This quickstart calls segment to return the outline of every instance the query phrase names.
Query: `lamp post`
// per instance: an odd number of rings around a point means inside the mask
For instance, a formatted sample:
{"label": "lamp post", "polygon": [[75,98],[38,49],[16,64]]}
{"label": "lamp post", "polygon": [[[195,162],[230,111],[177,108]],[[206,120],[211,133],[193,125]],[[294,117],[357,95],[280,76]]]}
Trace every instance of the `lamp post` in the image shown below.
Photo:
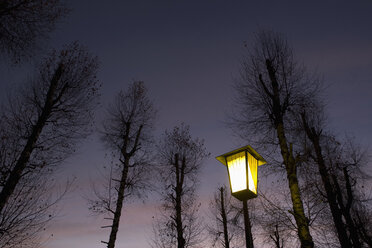
{"label": "lamp post", "polygon": [[266,164],[266,162],[261,155],[260,155],[250,146],[248,145],[221,155],[215,158],[227,167],[230,185],[232,196],[233,196],[243,202],[244,221],[245,228],[246,248],[253,248],[253,240],[251,232],[251,226],[248,213],[247,200],[257,197],[257,176],[258,166]]}

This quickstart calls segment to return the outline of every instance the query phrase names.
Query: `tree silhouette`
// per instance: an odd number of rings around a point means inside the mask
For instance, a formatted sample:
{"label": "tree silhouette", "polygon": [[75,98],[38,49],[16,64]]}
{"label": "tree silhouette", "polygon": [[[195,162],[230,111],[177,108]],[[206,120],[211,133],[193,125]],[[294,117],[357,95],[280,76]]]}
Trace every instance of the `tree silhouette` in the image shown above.
{"label": "tree silhouette", "polygon": [[302,102],[314,94],[314,90],[311,84],[307,82],[304,69],[299,63],[295,61],[291,48],[282,36],[273,32],[261,31],[256,35],[255,44],[248,55],[242,62],[241,79],[237,82],[236,87],[237,96],[236,101],[236,114],[231,122],[231,126],[245,138],[248,136],[251,141],[258,140],[261,148],[263,143],[279,147],[281,156],[286,172],[292,203],[294,217],[298,228],[298,236],[301,243],[301,247],[313,247],[314,243],[309,228],[309,221],[305,213],[297,173],[298,162],[295,149],[291,140],[291,129],[294,123],[293,113],[300,107]]}
{"label": "tree silhouette", "polygon": [[[327,168],[324,155],[323,155],[321,143],[322,130],[320,126],[320,121],[318,117],[321,116],[319,109],[318,109],[316,116],[314,115],[312,121],[313,125],[310,124],[309,115],[305,111],[301,113],[301,116],[303,127],[308,138],[311,142],[314,150],[315,161],[318,166],[319,173],[321,177],[324,188],[326,193],[326,197],[331,211],[334,223],[337,231],[338,237],[341,247],[345,248],[352,246],[342,219],[342,214],[337,202],[337,197],[331,182],[331,176],[329,173],[329,168]],[[315,123],[319,123],[317,127],[315,127]]]}
{"label": "tree silhouette", "polygon": [[[344,228],[346,229],[349,240],[351,243],[350,247],[363,247],[363,245],[370,245],[370,241],[372,234],[365,225],[371,221],[371,217],[366,210],[372,206],[367,202],[370,200],[363,192],[363,181],[368,178],[368,175],[364,172],[363,167],[367,162],[367,157],[360,147],[356,146],[350,138],[347,138],[342,142],[340,142],[331,137],[330,142],[331,153],[326,152],[326,156],[328,163],[327,167],[330,173],[334,193],[337,199],[338,207],[343,217],[344,223]],[[364,221],[360,221],[361,219],[357,216],[364,211]],[[327,151],[330,147],[326,147]]]}
{"label": "tree silhouette", "polygon": [[278,225],[275,225],[275,229],[272,236],[271,234],[270,237],[273,241],[275,243],[275,247],[278,248],[284,248],[284,242],[282,238],[280,238],[280,234],[278,229]]}
{"label": "tree silhouette", "polygon": [[304,102],[299,114],[300,115],[299,122],[302,130],[305,134],[305,138],[304,147],[309,158],[318,167],[318,171],[323,186],[321,190],[318,190],[327,201],[337,233],[339,244],[343,247],[362,247],[362,240],[359,238],[364,235],[358,232],[357,218],[353,217],[353,206],[359,201],[355,198],[359,190],[355,187],[356,182],[355,178],[361,177],[365,177],[365,173],[362,169],[363,163],[365,163],[365,154],[351,142],[350,138],[340,142],[337,138],[328,131],[322,101],[319,97],[315,97],[309,102]]}
{"label": "tree silhouette", "polygon": [[96,196],[96,200],[90,200],[90,209],[94,212],[105,213],[109,214],[112,224],[106,227],[111,228],[110,234],[108,242],[102,241],[109,248],[115,247],[115,242],[117,237],[124,200],[136,193],[140,193],[146,186],[149,182],[149,173],[151,170],[149,156],[151,152],[151,133],[156,112],[151,101],[149,99],[148,94],[143,82],[132,82],[126,91],[119,92],[112,105],[108,106],[106,118],[103,123],[102,140],[105,144],[112,152],[113,163],[109,176],[108,183],[103,190],[95,188]]}
{"label": "tree silhouette", "polygon": [[216,191],[212,200],[209,208],[211,213],[214,220],[212,225],[209,226],[208,230],[211,237],[213,246],[229,248],[230,247],[241,247],[244,242],[244,224],[242,221],[242,210],[240,206],[241,202],[233,198],[227,187],[223,186]]}
{"label": "tree silhouette", "polygon": [[[36,76],[32,78],[30,82],[8,99],[8,105],[2,108],[1,113],[0,138],[0,160],[1,164],[0,187],[0,220],[20,221],[24,215],[5,216],[13,211],[7,211],[16,198],[22,201],[30,201],[21,203],[18,205],[30,207],[33,201],[28,198],[19,199],[20,195],[32,195],[31,191],[35,190],[40,193],[43,183],[40,176],[51,173],[55,167],[67,157],[74,152],[76,143],[91,132],[90,126],[93,115],[93,110],[97,103],[98,91],[99,86],[96,77],[98,65],[97,59],[93,57],[82,47],[75,42],[59,52],[55,51],[40,65]],[[34,205],[34,212],[39,211],[38,205]],[[6,235],[6,230],[1,231]],[[8,225],[4,222],[0,223]]]}
{"label": "tree silhouette", "polygon": [[0,247],[7,248],[38,248],[43,241],[39,235],[47,228],[50,221],[58,215],[58,204],[70,189],[72,182],[68,182],[66,186],[60,188],[54,181],[52,172],[42,172],[39,174],[34,174],[29,176],[25,176],[17,186],[15,192],[9,200],[2,212],[0,223]]}
{"label": "tree silhouette", "polygon": [[41,40],[41,38],[47,38],[49,34],[59,20],[67,14],[68,10],[60,0],[2,0],[0,3],[0,53],[9,55],[15,62],[19,62],[22,57],[27,57],[31,56]]}
{"label": "tree silhouette", "polygon": [[155,238],[153,244],[156,247],[172,247],[177,246],[178,248],[193,247],[199,247],[202,240],[202,227],[197,215],[199,206],[196,201],[195,192],[198,180],[198,176],[203,160],[209,155],[205,149],[203,141],[191,137],[189,127],[182,124],[173,128],[170,132],[166,131],[158,146],[159,165],[158,170],[159,170],[160,182],[162,182],[162,210],[163,214],[154,227],[154,232]]}

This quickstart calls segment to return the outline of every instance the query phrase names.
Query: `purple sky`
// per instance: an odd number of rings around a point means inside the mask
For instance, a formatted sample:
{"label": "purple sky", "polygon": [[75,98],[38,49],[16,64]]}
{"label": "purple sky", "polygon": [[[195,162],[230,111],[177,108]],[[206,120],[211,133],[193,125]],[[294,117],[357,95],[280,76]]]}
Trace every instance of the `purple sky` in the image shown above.
{"label": "purple sky", "polygon": [[[99,1],[93,0],[77,1],[69,0],[72,12],[51,35],[50,47],[58,48],[77,39],[98,56],[101,62],[99,77],[102,83],[102,102],[105,106],[120,89],[125,89],[133,79],[144,81],[159,111],[156,135],[182,122],[189,124],[193,135],[204,139],[211,156],[204,165],[199,193],[204,212],[216,186],[227,183],[226,169],[213,158],[246,143],[231,136],[223,123],[231,105],[232,93],[231,84],[238,71],[239,61],[244,52],[243,41],[252,42],[252,34],[260,28],[268,28],[285,34],[293,45],[297,56],[311,69],[317,70],[324,75],[327,88],[328,109],[332,128],[341,136],[346,132],[356,135],[358,142],[369,145],[372,138],[372,99],[372,1],[309,1],[302,3],[291,1],[194,1]],[[73,247],[86,248],[105,247],[99,241],[108,239],[108,229],[101,230],[100,226],[108,224],[100,218],[90,216],[83,196],[89,193],[89,180],[97,178],[96,170],[109,162],[104,159],[105,151],[94,134],[82,146],[78,154],[66,161],[58,175],[61,181],[77,176],[76,188],[61,204],[60,217],[50,224],[46,234],[53,234],[44,246],[51,248]],[[117,248],[146,248],[151,237],[152,216],[156,214],[157,201],[152,198],[145,202],[133,202],[126,204],[117,242]],[[27,66],[6,68],[0,69],[5,78],[0,87],[3,92],[14,82],[22,79],[16,71],[21,70],[28,71]],[[102,109],[96,111],[99,117]]]}

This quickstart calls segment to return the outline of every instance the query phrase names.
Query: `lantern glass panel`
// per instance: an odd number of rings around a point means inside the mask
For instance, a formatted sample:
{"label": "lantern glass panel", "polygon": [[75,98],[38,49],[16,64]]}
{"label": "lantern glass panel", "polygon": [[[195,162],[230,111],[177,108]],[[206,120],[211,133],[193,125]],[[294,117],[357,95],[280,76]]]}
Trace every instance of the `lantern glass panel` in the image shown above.
{"label": "lantern glass panel", "polygon": [[257,172],[258,160],[249,153],[247,153],[248,161],[248,184],[249,190],[257,194]]}
{"label": "lantern glass panel", "polygon": [[227,163],[227,165],[229,173],[232,192],[232,193],[243,190],[247,189],[247,181],[246,162],[245,151],[226,157]]}

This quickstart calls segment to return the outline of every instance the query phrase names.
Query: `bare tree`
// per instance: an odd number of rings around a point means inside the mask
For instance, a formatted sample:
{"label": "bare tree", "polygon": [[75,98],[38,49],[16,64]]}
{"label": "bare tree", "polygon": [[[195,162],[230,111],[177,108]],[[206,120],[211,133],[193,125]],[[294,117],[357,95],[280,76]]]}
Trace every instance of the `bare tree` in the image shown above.
{"label": "bare tree", "polygon": [[213,246],[229,248],[230,247],[241,247],[244,242],[244,223],[242,223],[242,212],[241,207],[236,207],[241,205],[241,203],[233,198],[229,192],[226,192],[227,188],[224,186],[219,188],[215,194],[213,199],[210,204],[210,210],[214,219],[213,225],[209,226],[208,230],[210,235],[212,239]]}
{"label": "bare tree", "polygon": [[326,124],[320,99],[316,99],[310,104],[308,103],[303,106],[301,112],[301,124],[307,138],[310,142],[310,147],[305,144],[305,149],[310,158],[317,165],[325,193],[322,193],[323,190],[318,190],[328,203],[341,247],[362,247],[363,242],[368,243],[368,238],[362,241],[363,231],[358,233],[358,226],[363,226],[363,223],[358,223],[357,210],[354,214],[354,208],[358,206],[358,201],[361,202],[358,198],[360,190],[357,186],[357,181],[361,182],[366,175],[361,166],[366,163],[365,154],[361,148],[356,146],[349,138],[341,142],[327,131]]}
{"label": "bare tree", "polygon": [[[270,189],[265,192],[260,191],[257,206],[255,212],[257,216],[254,223],[256,224],[258,231],[258,235],[263,241],[271,246],[298,247],[299,243],[297,235],[298,232],[296,223],[291,210],[292,206],[289,189],[287,188],[285,178],[277,175],[274,182],[266,186]],[[332,226],[332,219],[328,210],[328,206],[323,197],[319,192],[317,188],[321,182],[316,173],[314,177],[312,172],[303,170],[308,166],[304,166],[299,169],[299,174],[304,174],[301,178],[302,183],[301,189],[304,206],[305,211],[309,219],[309,226],[314,238],[315,247],[338,247],[337,239]]]}
{"label": "bare tree", "polygon": [[178,248],[195,247],[201,247],[202,226],[198,218],[197,213],[199,206],[196,202],[196,197],[195,192],[198,181],[198,176],[203,160],[210,155],[205,149],[203,141],[191,138],[189,127],[182,124],[181,126],[177,126],[170,132],[166,131],[163,138],[158,146],[159,166],[159,173],[162,184],[162,191],[161,195],[163,199],[162,210],[163,214],[154,227],[154,233],[155,237],[153,245],[161,248],[178,246]]}
{"label": "bare tree", "polygon": [[124,200],[136,193],[141,194],[143,190],[149,182],[149,174],[151,170],[149,156],[151,152],[151,133],[156,112],[148,96],[148,94],[143,82],[133,82],[125,92],[121,91],[107,110],[106,118],[103,123],[102,140],[112,152],[112,158],[114,162],[110,172],[107,185],[104,186],[104,192],[100,189],[95,189],[97,199],[90,201],[90,209],[95,212],[106,213],[110,216],[108,219],[112,220],[112,224],[106,227],[111,228],[110,234],[108,242],[102,241],[109,248],[115,247],[115,243],[118,231]]}
{"label": "bare tree", "polygon": [[23,57],[29,57],[38,46],[37,45],[41,38],[47,38],[49,34],[54,28],[56,24],[61,18],[67,14],[68,10],[60,0],[0,0],[0,53],[9,55],[14,61],[18,62]]}
{"label": "bare tree", "polygon": [[246,138],[248,136],[251,142],[256,141],[262,144],[265,143],[279,147],[280,152],[287,178],[292,202],[293,214],[296,224],[299,238],[301,243],[301,247],[313,247],[314,243],[309,228],[309,219],[305,214],[303,202],[301,196],[299,181],[297,176],[298,158],[296,151],[296,147],[291,139],[291,129],[294,123],[293,112],[300,107],[304,99],[311,97],[314,93],[313,85],[306,80],[304,68],[295,60],[291,48],[282,36],[273,32],[261,32],[256,35],[255,45],[242,63],[241,78],[236,85],[237,93],[236,106],[238,110],[231,124],[234,129]]}
{"label": "bare tree", "polygon": [[[0,137],[0,160],[1,164],[0,175],[0,220],[13,218],[13,222],[22,219],[24,215],[8,216],[11,204],[21,195],[28,194],[32,196],[31,192],[40,192],[42,185],[38,187],[37,180],[41,180],[40,176],[51,173],[58,164],[75,151],[75,144],[91,132],[90,124],[93,116],[93,110],[97,103],[98,89],[96,74],[98,66],[96,58],[92,57],[86,50],[75,42],[59,52],[55,51],[40,65],[36,76],[32,78],[30,82],[8,99],[8,104],[1,109]],[[33,201],[28,198],[22,198],[29,203],[22,203],[22,206],[32,207]],[[40,211],[35,204],[34,213]]]}
{"label": "bare tree", "polygon": [[361,231],[369,229],[362,225],[369,222],[372,216],[365,215],[366,219],[366,222],[360,222],[358,216],[359,213],[369,213],[364,211],[365,207],[371,207],[366,203],[372,199],[369,197],[365,197],[363,191],[363,183],[369,176],[364,172],[363,167],[367,162],[366,153],[349,138],[344,141],[335,143],[332,154],[328,154],[327,159],[330,164],[330,171],[333,186],[339,208],[343,216],[346,228],[352,245],[351,247],[363,247],[363,243],[369,245],[368,241],[371,237],[371,233]]}
{"label": "bare tree", "polygon": [[302,182],[301,187],[302,198],[303,198],[305,210],[309,219],[309,224],[314,241],[316,247],[337,247],[340,245],[337,237],[337,231],[332,224],[333,222],[332,214],[329,208],[329,204],[324,196],[326,195],[322,186],[322,181],[318,171],[317,165],[313,161],[309,160],[310,161],[303,161],[301,166],[299,168],[299,175]]}
{"label": "bare tree", "polygon": [[9,200],[5,207],[1,216],[0,225],[0,247],[7,248],[38,248],[43,241],[39,234],[45,230],[49,225],[51,220],[58,215],[58,203],[68,191],[72,183],[67,183],[60,192],[52,174],[44,172],[40,174],[34,174],[25,178],[18,184],[15,192]]}
{"label": "bare tree", "polygon": [[314,162],[318,165],[318,169],[326,195],[327,200],[332,214],[333,221],[335,225],[337,232],[339,242],[342,248],[352,247],[352,243],[348,236],[346,228],[342,218],[342,213],[337,201],[337,196],[331,181],[331,176],[329,172],[329,166],[327,166],[325,157],[322,150],[322,139],[324,139],[323,128],[324,124],[322,120],[319,116],[322,116],[322,108],[309,108],[309,104],[303,107],[304,109],[301,114],[303,129],[311,143],[314,154],[310,154],[310,157],[313,157],[315,161]]}

